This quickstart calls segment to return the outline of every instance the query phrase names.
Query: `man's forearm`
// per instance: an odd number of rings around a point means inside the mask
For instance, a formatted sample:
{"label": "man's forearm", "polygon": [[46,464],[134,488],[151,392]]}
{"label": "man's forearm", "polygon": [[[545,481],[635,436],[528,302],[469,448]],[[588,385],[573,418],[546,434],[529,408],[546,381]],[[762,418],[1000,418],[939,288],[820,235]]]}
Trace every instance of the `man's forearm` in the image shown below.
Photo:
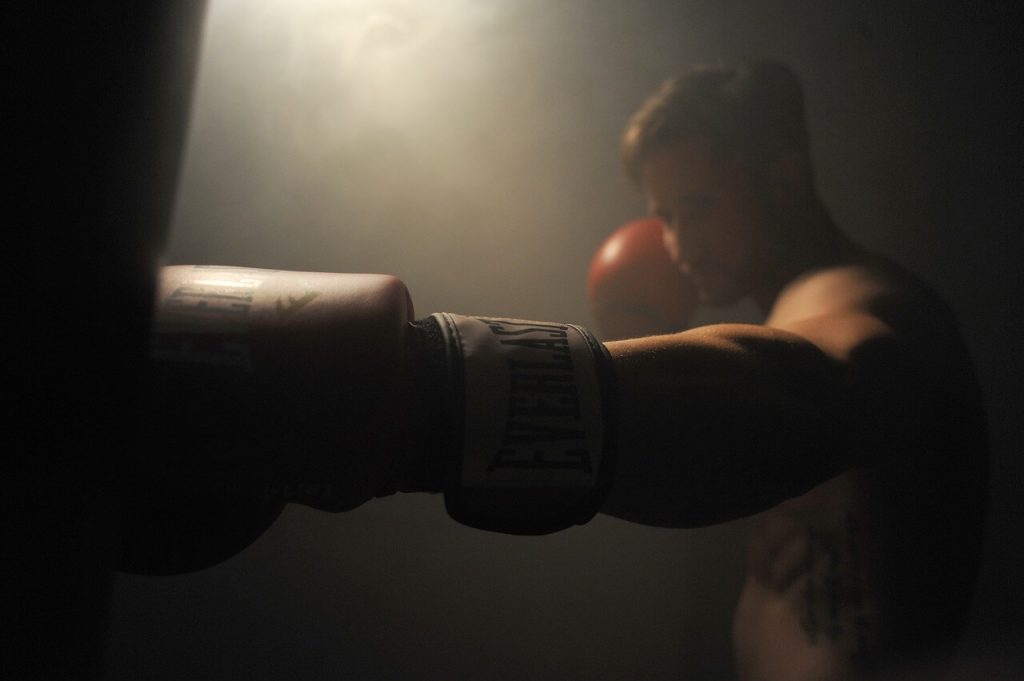
{"label": "man's forearm", "polygon": [[681,527],[707,525],[754,513],[802,493],[849,467],[842,417],[842,367],[800,336],[761,326],[720,324],[678,334],[609,343],[617,375],[620,454],[611,491],[603,510],[611,515],[646,524]]}

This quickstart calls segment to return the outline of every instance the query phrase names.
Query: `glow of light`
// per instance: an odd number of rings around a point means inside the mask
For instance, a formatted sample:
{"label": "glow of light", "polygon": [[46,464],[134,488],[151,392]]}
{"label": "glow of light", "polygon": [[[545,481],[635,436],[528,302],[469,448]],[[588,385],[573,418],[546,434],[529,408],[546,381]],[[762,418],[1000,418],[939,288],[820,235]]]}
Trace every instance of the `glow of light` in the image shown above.
{"label": "glow of light", "polygon": [[[435,160],[431,173],[442,182],[465,183],[467,159],[476,157],[476,150],[466,144],[464,122],[485,107],[500,111],[506,102],[475,95],[489,82],[492,47],[485,38],[500,17],[501,0],[211,0],[207,13],[198,93],[199,115],[193,124],[204,125],[203,119],[237,110],[249,111],[246,132],[256,146],[274,146],[285,151],[276,161],[296,164],[331,184],[331,173],[348,182],[352,173],[336,159],[357,159],[375,153],[377,140]],[[206,107],[206,101],[230,102],[230,106]],[[210,120],[211,128],[224,123]]]}

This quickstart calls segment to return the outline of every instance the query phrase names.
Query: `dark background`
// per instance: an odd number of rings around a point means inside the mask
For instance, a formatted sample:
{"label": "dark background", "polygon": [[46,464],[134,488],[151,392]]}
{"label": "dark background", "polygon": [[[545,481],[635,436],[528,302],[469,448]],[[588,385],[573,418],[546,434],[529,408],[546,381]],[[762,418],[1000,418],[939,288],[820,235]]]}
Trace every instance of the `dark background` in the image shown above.
{"label": "dark background", "polygon": [[[617,138],[629,114],[660,81],[693,62],[772,56],[790,64],[804,81],[820,190],[838,223],[859,241],[896,258],[929,281],[952,302],[986,391],[994,450],[992,516],[979,598],[960,660],[964,670],[985,669],[986,678],[1019,678],[1022,616],[1021,479],[1020,171],[1019,75],[1010,16],[992,7],[882,2],[669,2],[440,0],[433,2],[213,0],[208,7],[190,129],[166,260],[309,270],[394,273],[408,283],[420,315],[443,309],[590,323],[583,284],[592,252],[609,232],[644,209],[617,166]],[[587,526],[540,539],[491,535],[454,524],[437,496],[408,495],[376,501],[343,516],[290,507],[270,531],[241,555],[201,573],[169,578],[118,576],[114,584],[107,651],[108,679],[621,679],[730,678],[729,625],[742,574],[744,522],[687,532],[648,528],[601,516]],[[750,322],[748,307],[728,312]]]}

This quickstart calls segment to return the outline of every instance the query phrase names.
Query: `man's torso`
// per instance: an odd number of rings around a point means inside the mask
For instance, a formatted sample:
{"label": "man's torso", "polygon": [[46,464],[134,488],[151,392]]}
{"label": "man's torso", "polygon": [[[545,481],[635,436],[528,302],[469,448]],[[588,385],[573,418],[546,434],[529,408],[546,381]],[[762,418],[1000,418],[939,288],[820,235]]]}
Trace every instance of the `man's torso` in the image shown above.
{"label": "man's torso", "polygon": [[906,382],[918,383],[917,375],[936,377],[908,391],[905,425],[877,440],[869,435],[876,424],[867,419],[851,425],[869,436],[856,439],[874,451],[858,453],[871,461],[753,518],[747,580],[735,616],[734,631],[738,667],[743,678],[857,678],[893,658],[932,657],[949,653],[965,620],[977,568],[984,503],[986,444],[981,406],[969,361],[959,339],[955,322],[940,299],[914,277],[879,259],[867,258],[856,264],[812,272],[794,281],[780,294],[765,325],[785,328],[798,320],[820,318],[823,323],[849,309],[863,310],[895,330],[920,360]]}

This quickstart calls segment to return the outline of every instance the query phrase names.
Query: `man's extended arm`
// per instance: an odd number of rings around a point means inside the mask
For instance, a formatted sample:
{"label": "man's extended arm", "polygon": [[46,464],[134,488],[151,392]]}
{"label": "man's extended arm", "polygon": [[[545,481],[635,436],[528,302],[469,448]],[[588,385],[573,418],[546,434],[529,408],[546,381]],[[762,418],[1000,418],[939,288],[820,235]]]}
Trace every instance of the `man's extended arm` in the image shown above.
{"label": "man's extended arm", "polygon": [[624,449],[605,511],[626,519],[654,525],[693,526],[719,522],[761,511],[802,493],[861,461],[851,428],[863,426],[861,410],[867,408],[857,349],[884,343],[890,331],[883,324],[868,316],[845,315],[824,326],[793,324],[789,330],[753,325],[712,325],[677,334],[609,343],[619,383],[620,436]]}

